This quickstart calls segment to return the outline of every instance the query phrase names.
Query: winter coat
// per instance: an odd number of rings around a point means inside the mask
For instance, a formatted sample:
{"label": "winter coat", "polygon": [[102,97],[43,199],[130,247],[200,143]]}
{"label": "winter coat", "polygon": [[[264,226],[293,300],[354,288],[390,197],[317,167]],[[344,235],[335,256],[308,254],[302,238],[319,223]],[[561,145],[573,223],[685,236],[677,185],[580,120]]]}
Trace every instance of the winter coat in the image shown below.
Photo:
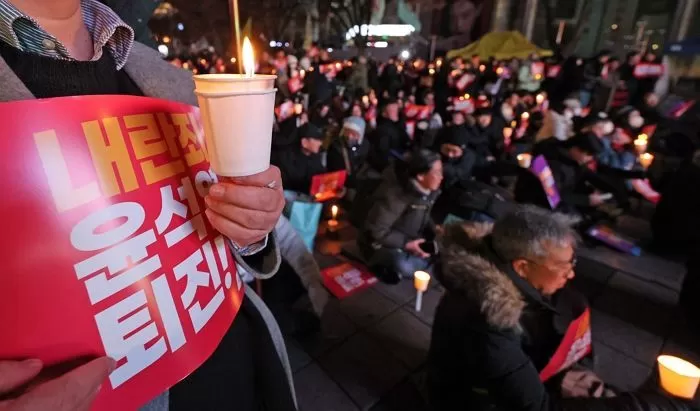
{"label": "winter coat", "polygon": [[598,58],[592,58],[585,63],[583,73],[583,81],[581,85],[582,89],[591,92],[594,90],[598,83],[601,78],[603,69],[603,65]]}
{"label": "winter coat", "polygon": [[394,122],[386,118],[382,117],[378,119],[376,129],[369,134],[368,139],[370,145],[370,149],[367,160],[370,166],[378,172],[383,172],[390,163],[391,151],[403,152],[407,146],[410,140],[404,128],[401,127],[400,122]]}
{"label": "winter coat", "polygon": [[459,183],[468,181],[472,176],[472,172],[476,162],[476,156],[475,152],[465,147],[463,156],[459,158],[448,158],[442,155],[443,169],[443,182],[442,184],[443,190],[449,189]]}
{"label": "winter coat", "polygon": [[310,192],[312,177],[316,175],[325,173],[326,169],[322,163],[321,155],[317,154],[305,155],[299,146],[298,148],[290,148],[273,152],[271,159],[272,164],[280,168],[284,189],[307,194]]}
{"label": "winter coat", "polygon": [[388,169],[384,174],[383,182],[376,191],[373,204],[365,221],[358,239],[358,244],[365,255],[370,259],[374,250],[381,248],[396,249],[403,249],[408,242],[421,238],[430,239],[434,236],[434,224],[431,218],[431,210],[440,192],[438,191],[426,194],[418,190],[413,180],[406,178],[398,178],[395,169]]}
{"label": "winter coat", "polygon": [[491,224],[470,223],[462,225],[447,226],[442,242],[442,270],[437,270],[436,277],[447,290],[436,310],[427,368],[428,392],[434,411],[466,410],[473,411],[568,411],[649,410],[676,409],[674,401],[655,394],[636,395],[622,394],[615,398],[603,399],[562,399],[558,392],[563,372],[550,378],[547,383],[542,383],[539,375],[558,347],[568,326],[586,310],[586,302],[579,294],[566,287],[550,298],[545,298],[526,281],[515,273],[508,262],[500,259],[490,245]]}

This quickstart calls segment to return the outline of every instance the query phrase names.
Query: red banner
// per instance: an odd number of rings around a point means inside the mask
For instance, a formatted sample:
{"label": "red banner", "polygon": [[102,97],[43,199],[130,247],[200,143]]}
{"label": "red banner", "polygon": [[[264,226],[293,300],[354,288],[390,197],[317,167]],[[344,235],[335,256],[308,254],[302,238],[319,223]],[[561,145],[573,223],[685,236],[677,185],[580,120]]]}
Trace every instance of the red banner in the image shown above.
{"label": "red banner", "polygon": [[243,297],[243,289],[225,239],[212,228],[204,214],[204,197],[217,176],[210,170],[197,108],[152,98],[113,96],[85,96],[0,104],[0,115],[4,120],[0,151],[4,157],[0,163],[2,200],[0,212],[6,219],[6,232],[0,250],[4,273],[0,279],[0,359],[40,358],[48,366],[83,357],[110,356],[118,362],[96,399],[93,409],[108,410],[135,409],[186,377],[211,355],[235,318]]}
{"label": "red banner", "polygon": [[586,309],[583,314],[570,324],[559,346],[552,357],[549,362],[540,373],[540,378],[543,382],[562,371],[567,369],[582,359],[591,352],[590,310]]}
{"label": "red banner", "polygon": [[429,119],[434,107],[430,105],[418,105],[410,103],[407,103],[404,109],[404,113],[407,119],[412,120],[425,120]]}
{"label": "red banner", "polygon": [[558,77],[562,67],[561,65],[552,65],[548,67],[547,72],[547,77],[550,78],[554,78]]}
{"label": "red banner", "polygon": [[324,284],[331,293],[339,299],[343,299],[360,291],[370,287],[377,283],[377,278],[366,270],[349,263],[344,263],[339,265],[322,270],[322,275]]}

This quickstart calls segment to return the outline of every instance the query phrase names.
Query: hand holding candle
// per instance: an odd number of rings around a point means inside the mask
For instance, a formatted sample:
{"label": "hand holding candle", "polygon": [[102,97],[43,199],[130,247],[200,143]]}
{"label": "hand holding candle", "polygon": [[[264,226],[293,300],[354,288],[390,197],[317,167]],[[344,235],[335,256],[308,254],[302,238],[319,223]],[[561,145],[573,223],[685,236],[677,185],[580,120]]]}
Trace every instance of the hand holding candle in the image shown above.
{"label": "hand holding candle", "polygon": [[642,166],[646,169],[648,169],[653,162],[654,158],[654,155],[649,153],[644,153],[639,156],[639,161]]}
{"label": "hand holding candle", "polygon": [[234,177],[250,176],[267,170],[270,166],[270,159],[275,93],[274,82],[277,76],[269,75],[255,75],[253,50],[250,41],[245,37],[243,44],[243,63],[246,74],[210,74],[194,76],[197,96],[212,168],[219,176]]}
{"label": "hand holding candle", "polygon": [[415,308],[417,312],[421,311],[422,305],[422,296],[425,291],[427,291],[431,277],[427,272],[421,271],[416,271],[414,274],[414,286],[417,292],[416,303]]}
{"label": "hand holding candle", "polygon": [[530,168],[532,159],[532,155],[528,153],[517,154],[517,159],[519,166],[526,169]]}

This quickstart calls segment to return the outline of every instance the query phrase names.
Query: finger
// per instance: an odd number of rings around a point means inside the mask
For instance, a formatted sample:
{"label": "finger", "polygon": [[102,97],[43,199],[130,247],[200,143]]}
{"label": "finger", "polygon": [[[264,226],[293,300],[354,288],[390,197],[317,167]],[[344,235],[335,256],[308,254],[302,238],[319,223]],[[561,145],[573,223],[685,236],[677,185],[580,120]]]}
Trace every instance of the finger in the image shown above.
{"label": "finger", "polygon": [[246,228],[235,222],[230,220],[210,209],[206,209],[205,213],[213,227],[218,231],[241,247],[245,247],[261,240],[269,233],[265,230],[253,230]]}
{"label": "finger", "polygon": [[238,207],[234,205],[213,200],[208,197],[205,200],[208,208],[214,211],[218,214],[237,223],[243,227],[255,230],[263,230],[270,231],[276,223],[279,217],[276,213],[256,210],[252,210]]}
{"label": "finger", "polygon": [[0,395],[8,393],[24,385],[39,374],[43,365],[42,361],[37,359],[29,359],[22,361],[0,361]]}
{"label": "finger", "polygon": [[227,179],[228,182],[240,185],[264,187],[268,187],[273,182],[275,184],[273,188],[280,191],[282,188],[280,170],[275,166],[270,166],[268,169],[260,173],[254,175],[242,177],[232,177]]}
{"label": "finger", "polygon": [[18,409],[66,411],[87,410],[97,394],[101,386],[107,377],[114,369],[116,364],[114,360],[108,357],[101,357],[77,368],[55,379],[38,386],[19,398],[15,403]]}
{"label": "finger", "polygon": [[255,210],[271,212],[276,212],[282,209],[284,201],[284,197],[281,191],[260,187],[229,184],[217,184],[211,187],[208,196],[215,200],[251,210]]}
{"label": "finger", "polygon": [[418,239],[417,241],[416,239],[416,244],[419,245],[425,243],[426,240],[424,239]]}

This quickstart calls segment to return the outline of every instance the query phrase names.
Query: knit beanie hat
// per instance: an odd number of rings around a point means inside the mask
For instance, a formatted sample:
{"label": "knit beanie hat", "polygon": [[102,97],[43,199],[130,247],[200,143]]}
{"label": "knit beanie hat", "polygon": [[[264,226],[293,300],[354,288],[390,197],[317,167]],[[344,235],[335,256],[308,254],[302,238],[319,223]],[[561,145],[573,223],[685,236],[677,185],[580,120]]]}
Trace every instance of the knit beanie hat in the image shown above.
{"label": "knit beanie hat", "polygon": [[298,134],[299,138],[307,138],[319,140],[323,140],[324,138],[323,131],[318,127],[308,122],[298,129]]}
{"label": "knit beanie hat", "polygon": [[365,133],[366,124],[365,120],[360,117],[356,116],[352,116],[345,119],[343,125],[343,129],[351,130],[356,132],[362,137]]}

